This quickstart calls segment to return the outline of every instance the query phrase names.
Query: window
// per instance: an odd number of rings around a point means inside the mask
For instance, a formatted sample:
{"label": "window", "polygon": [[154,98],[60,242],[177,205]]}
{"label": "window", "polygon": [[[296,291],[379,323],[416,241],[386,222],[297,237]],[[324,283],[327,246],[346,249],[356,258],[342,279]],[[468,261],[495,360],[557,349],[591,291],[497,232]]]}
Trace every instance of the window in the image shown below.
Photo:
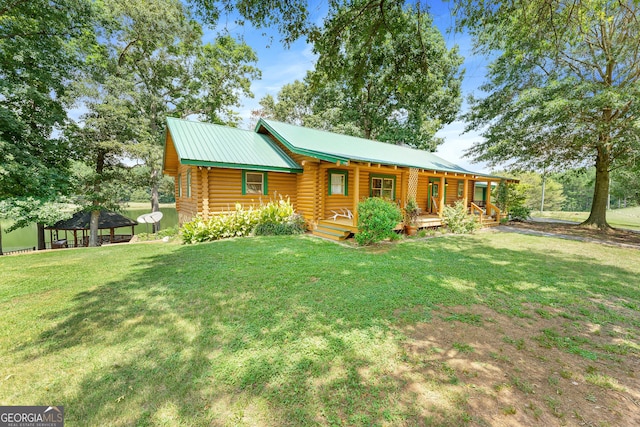
{"label": "window", "polygon": [[268,194],[267,183],[267,172],[255,172],[243,171],[242,190],[242,194],[255,194],[266,195]]}
{"label": "window", "polygon": [[186,179],[186,197],[189,198],[191,197],[191,171],[190,168],[187,172]]}
{"label": "window", "polygon": [[439,184],[437,183],[433,183],[432,188],[432,195],[434,198],[438,198],[439,196]]}
{"label": "window", "polygon": [[371,197],[381,197],[391,199],[395,199],[395,176],[380,176],[372,175],[371,180]]}
{"label": "window", "polygon": [[348,171],[340,170],[329,170],[329,195],[348,195],[348,186],[347,182],[348,175]]}
{"label": "window", "polygon": [[181,174],[178,174],[177,177],[176,183],[177,187],[178,197],[182,197],[182,183]]}
{"label": "window", "polygon": [[459,179],[458,184],[457,194],[458,198],[459,198],[463,197],[464,191],[464,181]]}

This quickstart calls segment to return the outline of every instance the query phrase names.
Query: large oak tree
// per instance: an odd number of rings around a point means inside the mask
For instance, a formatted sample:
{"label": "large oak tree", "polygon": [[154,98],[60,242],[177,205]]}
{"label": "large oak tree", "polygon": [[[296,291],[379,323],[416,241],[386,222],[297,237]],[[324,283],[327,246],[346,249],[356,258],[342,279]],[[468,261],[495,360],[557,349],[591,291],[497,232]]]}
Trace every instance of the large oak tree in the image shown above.
{"label": "large oak tree", "polygon": [[470,129],[479,129],[486,140],[475,145],[468,153],[476,159],[493,163],[510,163],[522,168],[561,167],[594,165],[596,170],[595,190],[590,216],[582,225],[607,229],[606,212],[611,171],[633,162],[640,154],[640,19],[638,1],[566,0],[534,0],[505,2],[491,0],[481,2],[459,1],[460,23],[467,26],[475,38],[476,47],[481,52],[495,56],[482,89],[486,94],[471,99],[471,112],[466,115]]}
{"label": "large oak tree", "polygon": [[455,119],[461,103],[460,87],[462,58],[456,48],[448,49],[440,31],[434,26],[429,13],[418,4],[406,5],[402,2],[379,0],[360,0],[341,5],[337,2],[321,28],[317,28],[308,35],[318,59],[315,68],[304,80],[283,87],[276,100],[271,97],[262,99],[263,113],[282,120],[386,142],[411,145],[420,148],[434,150],[441,141],[433,136],[441,127]]}

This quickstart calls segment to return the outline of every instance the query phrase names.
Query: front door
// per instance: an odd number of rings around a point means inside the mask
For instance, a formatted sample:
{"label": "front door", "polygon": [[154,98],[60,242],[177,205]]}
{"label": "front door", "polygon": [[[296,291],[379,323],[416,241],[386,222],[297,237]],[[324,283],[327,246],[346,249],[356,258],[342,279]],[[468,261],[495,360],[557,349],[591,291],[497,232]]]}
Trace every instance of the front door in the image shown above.
{"label": "front door", "polygon": [[432,214],[437,214],[438,212],[438,205],[440,196],[439,193],[440,189],[439,188],[439,182],[432,182],[430,186],[431,187],[430,194],[429,212]]}

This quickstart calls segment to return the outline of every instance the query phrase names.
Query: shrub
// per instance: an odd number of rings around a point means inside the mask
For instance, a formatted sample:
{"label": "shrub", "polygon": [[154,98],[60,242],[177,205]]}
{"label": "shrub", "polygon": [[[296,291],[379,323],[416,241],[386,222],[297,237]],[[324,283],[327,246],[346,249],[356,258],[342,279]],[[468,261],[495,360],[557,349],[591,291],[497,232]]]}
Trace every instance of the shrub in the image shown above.
{"label": "shrub", "polygon": [[502,180],[496,190],[496,205],[500,208],[503,213],[508,213],[511,220],[520,221],[526,221],[530,216],[531,209],[525,206],[526,196],[521,185],[517,185],[513,183],[508,183]]}
{"label": "shrub", "polygon": [[404,220],[406,225],[415,226],[417,219],[419,215],[419,209],[417,204],[414,198],[409,198],[405,207],[405,216]]}
{"label": "shrub", "polygon": [[172,240],[174,238],[178,235],[179,231],[178,226],[173,226],[175,227],[170,227],[165,229],[161,229],[158,233],[140,233],[136,235],[139,241],[146,241],[159,240],[168,237]]}
{"label": "shrub", "polygon": [[525,221],[530,218],[531,209],[523,205],[517,206],[512,206],[509,212],[511,220],[518,221]]}
{"label": "shrub", "polygon": [[182,226],[182,238],[184,243],[195,243],[233,237],[241,237],[250,235],[257,227],[261,225],[260,234],[292,234],[304,231],[304,220],[296,214],[289,200],[281,198],[277,201],[271,201],[256,208],[251,207],[245,209],[237,202],[235,210],[226,214],[214,216],[207,220],[197,217]]}
{"label": "shrub", "polygon": [[463,201],[458,201],[452,206],[444,206],[442,223],[447,227],[450,232],[457,234],[465,234],[472,233],[481,226],[473,215],[469,215]]}
{"label": "shrub", "polygon": [[257,225],[254,230],[254,234],[257,236],[282,235],[288,235],[301,234],[306,231],[306,226],[304,218],[301,215],[293,214],[283,222],[262,222]]}
{"label": "shrub", "polygon": [[394,229],[403,218],[400,209],[393,203],[381,198],[369,198],[358,204],[358,231],[355,235],[356,242],[361,245],[367,245],[375,243],[387,238],[391,238],[394,233]]}

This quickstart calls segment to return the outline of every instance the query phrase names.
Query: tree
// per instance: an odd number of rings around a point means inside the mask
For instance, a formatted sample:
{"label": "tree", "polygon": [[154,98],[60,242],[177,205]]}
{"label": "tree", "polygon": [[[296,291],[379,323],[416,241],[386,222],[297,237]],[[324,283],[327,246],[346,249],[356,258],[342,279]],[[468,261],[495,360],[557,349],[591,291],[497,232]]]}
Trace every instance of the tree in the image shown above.
{"label": "tree", "polygon": [[150,3],[142,0],[105,0],[103,12],[103,21],[97,29],[101,42],[88,59],[91,65],[90,70],[75,88],[89,111],[83,118],[83,125],[75,134],[84,142],[82,156],[93,168],[95,174],[86,176],[82,187],[88,196],[85,200],[96,221],[100,209],[114,204],[123,195],[116,182],[124,180],[122,173],[125,159],[141,161],[148,169],[150,176],[152,211],[159,210],[159,186],[161,182],[162,145],[164,141],[165,117],[171,115],[182,117],[196,115],[216,123],[235,124],[240,120],[231,107],[237,106],[241,95],[250,96],[250,79],[259,76],[258,70],[249,63],[256,61],[255,53],[246,45],[224,35],[217,37],[214,44],[202,45],[202,28],[189,16],[179,0],[163,0]]}
{"label": "tree", "polygon": [[[32,0],[5,2],[0,7],[0,199],[3,203],[5,214],[16,220],[15,225],[24,223],[23,219],[28,218],[39,223],[61,219],[49,213],[59,212],[55,201],[68,192],[69,163],[68,158],[69,142],[60,131],[66,126],[67,118],[65,99],[67,92],[67,82],[72,79],[81,65],[80,57],[85,45],[84,40],[92,37],[87,33],[93,14],[93,2],[86,0]],[[38,206],[30,213],[24,206]]]}
{"label": "tree", "polygon": [[513,208],[518,208],[524,205],[526,199],[525,186],[519,183],[509,182],[503,179],[499,184],[492,192],[492,199],[494,199],[498,208],[505,214],[510,213]]}
{"label": "tree", "polygon": [[540,211],[542,205],[547,210],[554,211],[561,210],[565,199],[563,192],[563,188],[561,184],[549,176],[544,177],[545,182],[544,193],[544,205],[542,201],[543,177],[539,174],[534,172],[523,173],[518,175],[520,182],[520,188],[522,188],[525,199],[524,205],[530,209],[536,211]]}
{"label": "tree", "polygon": [[[324,26],[311,36],[315,52],[319,54],[316,70],[309,78],[313,93],[322,99],[321,111],[334,110],[340,113],[338,119],[340,124],[350,123],[360,130],[362,137],[393,143],[403,143],[420,148],[434,150],[441,141],[434,138],[435,132],[455,119],[461,103],[460,93],[461,75],[459,70],[462,60],[455,47],[449,51],[439,30],[434,26],[428,11],[419,4],[407,5],[403,2],[379,0],[361,0],[338,5],[325,21]],[[322,88],[343,93],[342,97],[324,96]]]}
{"label": "tree", "polygon": [[561,173],[557,173],[552,175],[554,179],[562,184],[565,201],[563,204],[563,210],[568,211],[588,211],[592,203],[594,190],[595,172],[595,168],[579,168],[565,171]]}
{"label": "tree", "polygon": [[275,101],[270,95],[261,100],[262,111],[257,113],[288,122],[388,142],[434,150],[441,141],[433,136],[443,125],[454,120],[460,106],[460,67],[462,60],[455,49],[447,50],[443,37],[434,26],[428,13],[417,6],[404,6],[402,2],[360,1],[339,7],[326,21],[323,28],[310,35],[319,58],[314,71],[309,72],[303,82],[297,81],[282,88]]}
{"label": "tree", "polygon": [[488,94],[481,98],[471,98],[471,111],[465,116],[469,123],[468,129],[480,129],[486,141],[475,144],[467,153],[475,159],[492,163],[516,162],[520,168],[540,169],[542,165],[568,167],[594,165],[596,172],[594,195],[590,215],[583,225],[605,229],[609,228],[606,219],[610,171],[640,156],[640,125],[637,119],[640,109],[640,52],[638,48],[640,29],[637,2],[618,2],[562,0],[543,0],[504,2],[491,0],[479,3],[465,0],[458,2],[459,22],[468,27],[480,52],[496,55],[489,70],[486,83],[481,89]]}
{"label": "tree", "polygon": [[611,208],[617,204],[617,207],[626,207],[632,205],[636,205],[640,204],[640,165],[635,165],[635,167],[624,168],[615,170],[612,174],[611,181],[611,194],[612,198],[611,203]]}
{"label": "tree", "polygon": [[261,108],[257,115],[280,121],[302,126],[309,117],[313,115],[311,95],[307,84],[296,79],[293,83],[287,84],[282,87],[277,96],[277,100],[270,95],[267,95],[260,100]]}

